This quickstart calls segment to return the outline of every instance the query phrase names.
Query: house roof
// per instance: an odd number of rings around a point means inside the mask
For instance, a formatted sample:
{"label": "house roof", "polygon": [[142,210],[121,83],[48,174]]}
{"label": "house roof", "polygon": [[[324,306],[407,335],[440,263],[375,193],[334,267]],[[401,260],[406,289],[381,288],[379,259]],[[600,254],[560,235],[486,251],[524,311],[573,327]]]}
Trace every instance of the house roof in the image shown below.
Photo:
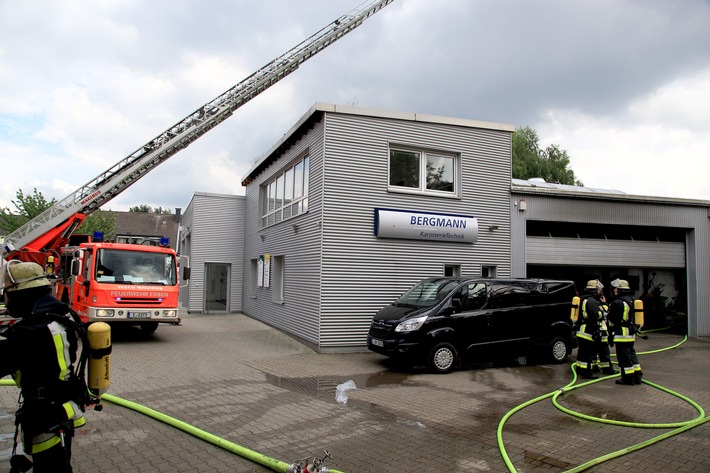
{"label": "house roof", "polygon": [[152,237],[169,237],[171,245],[176,245],[180,214],[159,214],[143,212],[122,212],[114,211],[116,218],[116,235],[127,236]]}

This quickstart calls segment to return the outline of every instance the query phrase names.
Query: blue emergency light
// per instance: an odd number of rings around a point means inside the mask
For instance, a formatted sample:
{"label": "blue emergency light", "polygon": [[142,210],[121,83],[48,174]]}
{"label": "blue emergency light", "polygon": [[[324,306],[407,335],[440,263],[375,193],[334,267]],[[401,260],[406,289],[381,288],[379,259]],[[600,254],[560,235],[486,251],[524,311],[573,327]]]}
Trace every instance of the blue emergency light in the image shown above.
{"label": "blue emergency light", "polygon": [[103,232],[99,231],[95,231],[93,234],[93,241],[96,242],[102,242],[104,238],[104,236]]}
{"label": "blue emergency light", "polygon": [[161,237],[159,242],[160,246],[167,247],[169,244],[169,238],[167,237]]}

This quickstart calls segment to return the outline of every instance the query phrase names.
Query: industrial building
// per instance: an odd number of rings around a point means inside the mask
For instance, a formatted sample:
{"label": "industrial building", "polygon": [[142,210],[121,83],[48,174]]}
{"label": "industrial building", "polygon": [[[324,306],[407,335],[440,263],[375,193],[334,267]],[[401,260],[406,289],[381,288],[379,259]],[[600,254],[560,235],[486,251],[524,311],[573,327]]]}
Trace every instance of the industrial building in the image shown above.
{"label": "industrial building", "polygon": [[710,336],[710,273],[710,202],[627,195],[618,191],[549,184],[535,180],[511,180],[513,126],[472,120],[318,103],[313,106],[249,171],[243,180],[246,196],[195,193],[184,214],[180,243],[181,254],[189,258],[192,274],[181,301],[191,313],[243,313],[287,332],[320,352],[364,350],[371,316],[421,278],[436,275],[573,278],[580,285],[589,278],[628,278],[637,297],[645,297],[659,319],[687,315],[689,336]]}

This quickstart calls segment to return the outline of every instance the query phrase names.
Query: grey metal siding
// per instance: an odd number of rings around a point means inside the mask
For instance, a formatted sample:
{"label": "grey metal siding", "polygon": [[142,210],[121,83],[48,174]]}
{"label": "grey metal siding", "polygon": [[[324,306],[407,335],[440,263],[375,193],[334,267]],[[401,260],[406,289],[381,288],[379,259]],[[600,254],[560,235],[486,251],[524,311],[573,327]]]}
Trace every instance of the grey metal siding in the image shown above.
{"label": "grey metal siding", "polygon": [[196,193],[191,204],[192,215],[189,233],[191,244],[190,253],[191,278],[189,284],[189,303],[188,310],[195,312],[203,312],[204,300],[204,263],[227,263],[231,265],[231,273],[229,293],[229,312],[238,312],[242,310],[243,265],[244,245],[243,235],[245,228],[245,197],[241,196],[201,193]]}
{"label": "grey metal siding", "polygon": [[667,242],[583,239],[540,237],[532,237],[528,236],[526,240],[526,264],[552,264],[580,266],[592,264],[599,266],[625,266],[643,268],[686,268],[684,243],[676,242]]}
{"label": "grey metal siding", "polygon": [[[461,264],[463,274],[480,275],[480,265],[496,265],[501,276],[509,275],[510,216],[508,208],[511,165],[510,132],[487,130],[428,123],[328,113],[326,117],[326,147],[323,198],[323,236],[320,347],[365,347],[367,333],[373,314],[421,278],[433,275],[443,275],[443,264]],[[462,162],[462,197],[458,199],[388,192],[388,147],[390,143],[460,153]],[[479,240],[474,244],[435,242],[376,238],[373,233],[375,207],[472,215],[479,219]],[[488,232],[488,225],[498,225],[498,231]]]}
{"label": "grey metal siding", "polygon": [[182,216],[180,224],[180,232],[178,252],[180,257],[179,265],[181,265],[179,274],[180,280],[180,286],[179,300],[181,305],[188,310],[191,310],[190,305],[190,286],[189,282],[182,279],[183,272],[182,268],[189,265],[189,258],[192,242],[192,238],[190,234],[194,212],[193,209],[194,196]]}
{"label": "grey metal siding", "polygon": [[[318,122],[309,133],[291,145],[288,150],[247,186],[246,199],[246,218],[249,223],[245,237],[244,267],[248,269],[244,291],[243,313],[287,332],[317,346],[320,334],[319,324],[320,312],[320,286],[322,183],[323,122]],[[260,228],[260,187],[282,171],[286,166],[307,152],[310,158],[309,203],[308,212],[263,229]],[[256,275],[252,273],[250,261],[264,254],[284,257],[285,270],[284,285],[284,300],[282,304],[272,302],[272,291],[270,287],[258,287],[254,298],[249,293],[249,287]]]}

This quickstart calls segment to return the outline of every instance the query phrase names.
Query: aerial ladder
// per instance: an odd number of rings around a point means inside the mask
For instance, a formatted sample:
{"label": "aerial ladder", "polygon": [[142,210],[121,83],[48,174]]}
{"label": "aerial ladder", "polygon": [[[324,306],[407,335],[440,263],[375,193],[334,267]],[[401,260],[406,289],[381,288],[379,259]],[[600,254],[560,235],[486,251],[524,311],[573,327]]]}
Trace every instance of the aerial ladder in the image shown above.
{"label": "aerial ladder", "polygon": [[65,245],[73,231],[80,225],[87,215],[98,209],[132,185],[158,166],[228,118],[240,107],[294,71],[303,63],[354,29],[394,0],[369,0],[337,19],[287,52],[273,60],[234,86],[202,106],[54,205],[7,236],[1,250],[2,259],[22,258],[22,251],[42,253],[55,250]]}

